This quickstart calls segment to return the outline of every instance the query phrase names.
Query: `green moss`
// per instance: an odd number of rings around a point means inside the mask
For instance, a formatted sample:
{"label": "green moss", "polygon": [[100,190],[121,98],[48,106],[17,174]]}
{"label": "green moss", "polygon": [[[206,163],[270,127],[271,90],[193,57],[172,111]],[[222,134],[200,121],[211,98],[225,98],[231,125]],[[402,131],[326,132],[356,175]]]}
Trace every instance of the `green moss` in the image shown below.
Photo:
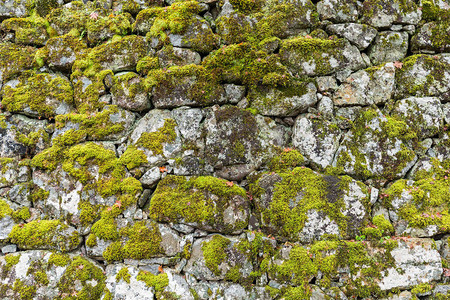
{"label": "green moss", "polygon": [[384,200],[386,206],[390,208],[394,199],[402,197],[402,193],[407,193],[412,196],[412,200],[405,203],[398,209],[398,213],[401,218],[409,222],[409,226],[422,228],[431,225],[437,225],[442,233],[450,231],[450,217],[448,213],[449,185],[446,173],[445,171],[435,175],[434,177],[427,177],[416,181],[411,185],[407,184],[407,180],[398,180],[385,191],[386,196]]}
{"label": "green moss", "polygon": [[136,17],[136,21],[133,25],[133,30],[139,28],[140,23],[147,22],[148,19],[152,20],[151,26],[149,30],[149,37],[158,37],[164,42],[168,41],[167,33],[180,34],[184,32],[192,21],[195,15],[199,13],[201,9],[197,1],[183,1],[174,3],[168,7],[153,7],[140,11]]}
{"label": "green moss", "polygon": [[129,273],[127,268],[125,267],[124,267],[117,273],[116,278],[116,282],[118,282],[122,279],[129,284],[130,283],[130,279],[131,275]]}
{"label": "green moss", "polygon": [[27,108],[38,113],[41,116],[48,117],[52,117],[56,114],[55,107],[49,104],[47,99],[53,99],[59,102],[68,104],[69,105],[73,103],[73,91],[70,82],[61,77],[55,76],[45,73],[38,74],[34,72],[28,71],[23,73],[19,78],[19,82],[14,88],[10,86],[4,86],[2,93],[3,97],[1,104],[9,111],[14,112],[20,112]]}
{"label": "green moss", "polygon": [[25,70],[30,69],[36,66],[34,61],[34,57],[36,49],[32,47],[27,47],[5,42],[0,44],[0,68],[3,72],[2,76],[3,82],[6,82],[14,77],[18,75]]}
{"label": "green moss", "polygon": [[147,75],[150,70],[157,69],[160,67],[158,57],[147,56],[143,58],[137,63],[136,70],[138,73],[144,76]]}
{"label": "green moss", "polygon": [[43,271],[39,271],[35,273],[34,274],[34,275],[36,282],[40,284],[45,286],[48,285],[49,282],[47,274]]}
{"label": "green moss", "polygon": [[21,297],[20,298],[20,299],[27,300],[32,300],[36,294],[36,291],[37,287],[35,286],[30,286],[25,284],[25,282],[19,279],[16,279],[13,286],[12,290]]}
{"label": "green moss", "polygon": [[49,266],[54,265],[60,267],[64,267],[68,265],[70,261],[70,259],[68,255],[67,254],[59,253],[52,253],[48,261]]}
{"label": "green moss", "polygon": [[78,241],[79,235],[77,231],[73,232],[72,236],[68,237],[58,234],[69,227],[67,225],[58,220],[36,220],[24,225],[23,224],[15,225],[9,235],[11,242],[17,244],[20,248],[29,249],[58,249],[62,251],[67,251],[72,249],[78,245]]}
{"label": "green moss", "polygon": [[301,166],[304,162],[304,158],[302,154],[296,150],[288,148],[286,148],[278,155],[273,158],[269,164],[270,171],[271,170],[277,172],[285,171],[293,169],[293,168]]}
{"label": "green moss", "polygon": [[[106,285],[105,283],[106,277],[103,273],[102,269],[99,268],[89,261],[79,256],[74,258],[67,267],[61,278],[57,284],[59,290],[62,294],[75,295],[77,299],[100,299]],[[80,283],[76,285],[72,284],[75,282]]]}
{"label": "green moss", "polygon": [[102,218],[94,224],[91,229],[91,231],[93,234],[101,239],[106,240],[116,240],[119,238],[119,234],[117,228],[115,220],[112,218]]}
{"label": "green moss", "polygon": [[345,41],[342,39],[335,40],[329,39],[321,39],[297,37],[295,38],[284,40],[280,49],[280,55],[284,64],[289,67],[294,68],[298,68],[298,59],[315,65],[314,73],[318,75],[327,75],[336,71],[336,66],[332,66],[330,62],[331,57],[338,61],[345,61],[342,50],[345,45]]}
{"label": "green moss", "polygon": [[431,291],[433,289],[433,285],[425,283],[424,283],[417,285],[411,289],[411,293],[415,295],[420,294],[422,294]]}
{"label": "green moss", "polygon": [[143,281],[146,285],[148,287],[153,287],[157,293],[163,290],[169,284],[169,280],[167,274],[162,274],[154,275],[150,272],[144,271],[140,271],[136,278],[138,280]]}
{"label": "green moss", "polygon": [[21,220],[28,220],[31,216],[31,214],[28,207],[22,207],[22,208],[18,210],[13,212],[12,215],[13,219],[17,222],[18,222]]}
{"label": "green moss", "polygon": [[[231,201],[237,196],[246,197],[245,190],[238,186],[221,179],[209,176],[192,177],[188,181],[186,177],[168,175],[160,181],[150,203],[149,211],[150,217],[158,221],[167,222],[193,222],[206,225],[213,226],[214,228],[223,227],[223,232],[228,233],[244,228],[247,224],[224,224],[223,215],[224,210],[231,205]],[[212,194],[217,196],[217,198],[209,196]]]}
{"label": "green moss", "polygon": [[154,155],[163,154],[163,143],[171,143],[175,141],[176,137],[175,127],[177,126],[175,120],[171,119],[166,119],[164,123],[163,127],[159,128],[156,132],[144,132],[138,140],[136,145],[142,146],[152,151]]}
{"label": "green moss", "polygon": [[362,233],[370,239],[379,239],[384,236],[390,236],[393,232],[394,234],[394,229],[392,225],[389,220],[386,220],[383,215],[376,215],[372,220],[372,225],[363,229]]}
{"label": "green moss", "polygon": [[10,18],[3,21],[1,25],[4,30],[14,31],[15,35],[15,43],[19,44],[38,45],[42,46],[50,36],[56,34],[51,29],[47,20],[41,17],[36,14],[32,14],[32,15],[26,18]]}
{"label": "green moss", "polygon": [[[344,177],[334,177],[332,176],[324,177],[307,168],[296,168],[291,172],[279,173],[280,181],[275,183],[273,192],[272,201],[267,208],[263,207],[257,207],[257,209],[262,215],[263,224],[266,224],[268,230],[273,227],[279,228],[275,234],[291,240],[298,240],[299,235],[303,228],[306,221],[307,212],[312,209],[319,211],[323,211],[328,215],[330,219],[335,221],[339,227],[341,234],[345,235],[347,230],[348,220],[341,212],[344,207],[343,192],[337,193],[333,191],[335,188],[344,189],[348,188],[348,180]],[[254,187],[253,190],[257,193],[261,193],[258,189]],[[260,195],[254,193],[253,197],[259,197]],[[259,180],[255,183],[258,187]],[[303,197],[297,197],[300,193]]]}
{"label": "green moss", "polygon": [[2,277],[3,279],[12,268],[14,266],[18,264],[20,259],[20,254],[18,255],[8,254],[4,256],[6,263],[3,267],[2,265]]}
{"label": "green moss", "polygon": [[4,218],[6,216],[12,216],[10,215],[14,212],[13,211],[10,207],[7,202],[1,199],[0,200],[0,219]]}
{"label": "green moss", "polygon": [[227,256],[225,250],[227,248],[231,241],[228,239],[219,235],[214,235],[209,242],[202,242],[202,248],[203,254],[205,261],[205,265],[216,275],[220,275],[220,271],[218,267],[222,262],[224,262]]}
{"label": "green moss", "polygon": [[280,62],[278,55],[272,54],[262,51],[260,51],[249,43],[241,43],[223,47],[211,53],[205,59],[201,64],[213,75],[218,76],[220,81],[232,83],[241,83],[250,86],[255,86],[261,83],[272,86],[289,86],[293,78],[284,66]]}

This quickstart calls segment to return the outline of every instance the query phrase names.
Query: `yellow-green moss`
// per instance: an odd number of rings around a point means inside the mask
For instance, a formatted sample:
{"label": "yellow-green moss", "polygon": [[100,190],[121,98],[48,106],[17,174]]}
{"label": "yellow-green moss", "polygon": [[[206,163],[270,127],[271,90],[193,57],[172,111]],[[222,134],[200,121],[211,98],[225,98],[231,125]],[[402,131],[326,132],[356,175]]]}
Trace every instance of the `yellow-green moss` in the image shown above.
{"label": "yellow-green moss", "polygon": [[362,232],[368,239],[379,239],[384,236],[390,236],[393,232],[394,234],[394,229],[392,225],[389,220],[386,220],[383,215],[378,215],[372,218],[372,225],[363,229]]}
{"label": "yellow-green moss", "polygon": [[223,236],[218,235],[214,235],[209,242],[203,242],[202,246],[203,256],[205,261],[205,265],[216,275],[220,275],[220,271],[217,267],[223,262],[224,262],[227,256],[225,251],[231,241]]}
{"label": "yellow-green moss", "polygon": [[55,115],[55,108],[47,104],[47,98],[54,99],[59,102],[68,104],[69,105],[73,103],[73,91],[70,82],[60,77],[54,77],[49,74],[45,73],[38,74],[34,72],[28,71],[22,73],[18,80],[20,81],[14,88],[10,86],[4,86],[2,93],[3,97],[1,104],[9,111],[14,112],[20,112],[27,108],[32,110],[45,117],[51,117]]}
{"label": "yellow-green moss", "polygon": [[[89,261],[79,256],[74,258],[67,267],[57,285],[59,292],[69,295],[76,295],[76,299],[100,299],[106,285],[105,283],[106,277],[103,273],[102,269],[96,266]],[[80,285],[74,285],[73,282],[78,282]],[[78,286],[82,286],[80,290],[76,290]]]}
{"label": "yellow-green moss", "polygon": [[[151,200],[149,209],[150,217],[158,221],[167,222],[193,222],[201,224],[207,224],[214,227],[223,227],[223,232],[232,232],[236,230],[242,229],[247,225],[238,223],[234,224],[224,224],[223,216],[223,212],[231,203],[236,195],[246,198],[246,194],[245,190],[238,186],[225,180],[209,176],[192,177],[188,181],[186,177],[168,175],[160,181],[154,194]],[[211,197],[210,194],[216,195],[218,198]]]}
{"label": "yellow-green moss", "polygon": [[19,247],[27,249],[58,249],[62,251],[67,251],[72,249],[78,245],[79,235],[77,231],[73,232],[72,236],[68,237],[58,234],[62,231],[68,228],[68,225],[58,220],[36,220],[24,225],[23,224],[15,225],[9,235],[11,242],[17,244]]}
{"label": "yellow-green moss", "polygon": [[36,291],[37,287],[33,285],[33,286],[26,285],[25,282],[19,279],[16,279],[13,286],[12,290],[17,294],[19,295],[20,299],[25,300],[32,300],[36,294]]}
{"label": "yellow-green moss", "polygon": [[54,265],[59,267],[63,267],[69,264],[70,260],[70,258],[67,254],[59,253],[52,253],[48,261],[49,266]]}
{"label": "yellow-green moss", "polygon": [[122,279],[129,284],[130,282],[131,275],[129,273],[128,268],[124,267],[117,273],[116,278],[116,282],[118,282]]}
{"label": "yellow-green moss", "polygon": [[0,200],[0,219],[5,217],[6,216],[12,216],[10,215],[14,212],[13,211],[10,207],[7,202],[1,199]]}
{"label": "yellow-green moss", "polygon": [[163,153],[163,143],[171,143],[175,141],[176,137],[175,127],[177,126],[175,120],[171,119],[166,119],[163,126],[154,132],[144,132],[138,140],[137,145],[141,146],[150,150],[156,155]]}
{"label": "yellow-green moss", "polygon": [[150,272],[144,271],[140,271],[136,278],[138,280],[143,281],[146,285],[148,287],[153,287],[157,293],[163,290],[169,284],[169,280],[167,274],[162,274],[154,275]]}

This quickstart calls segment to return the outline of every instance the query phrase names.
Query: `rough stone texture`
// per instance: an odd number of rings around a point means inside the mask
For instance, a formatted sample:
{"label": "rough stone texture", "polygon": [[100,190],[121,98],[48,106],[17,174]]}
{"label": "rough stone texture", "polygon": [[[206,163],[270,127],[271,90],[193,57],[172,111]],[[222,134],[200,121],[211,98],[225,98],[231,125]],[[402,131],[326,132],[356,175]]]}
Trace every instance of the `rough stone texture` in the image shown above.
{"label": "rough stone texture", "polygon": [[363,106],[375,104],[377,105],[382,104],[391,98],[394,90],[395,76],[395,68],[392,63],[388,63],[380,68],[371,68],[359,71],[349,76],[346,80],[338,89],[335,93],[333,99],[334,104],[338,106],[355,105],[359,105]]}
{"label": "rough stone texture", "polygon": [[315,299],[444,299],[449,289],[449,243],[450,77],[449,0],[244,0],[100,0],[90,1],[36,0],[0,0],[0,299],[54,299],[220,299],[224,300]]}
{"label": "rough stone texture", "polygon": [[361,24],[353,23],[348,23],[344,24],[336,24],[328,25],[326,29],[331,32],[341,37],[348,39],[349,41],[357,46],[359,50],[363,50],[367,48],[371,43],[377,34],[377,31],[373,27]]}
{"label": "rough stone texture", "polygon": [[261,114],[265,116],[295,116],[302,112],[304,112],[310,107],[317,103],[316,88],[312,82],[303,87],[304,94],[297,93],[297,95],[291,96],[290,93],[282,90],[274,89],[270,89],[266,91],[261,89],[250,91],[248,98],[251,103],[251,107],[257,110]]}
{"label": "rough stone texture", "polygon": [[387,62],[390,62],[402,60],[406,55],[408,48],[408,34],[405,32],[401,32],[387,31],[385,32],[380,32],[376,37],[373,44],[368,51],[368,55],[371,60],[372,64],[377,65]]}
{"label": "rough stone texture", "polygon": [[335,123],[327,122],[319,118],[317,119],[312,115],[305,115],[297,118],[293,129],[292,144],[314,164],[322,168],[325,168],[331,164],[335,153],[339,145],[339,141],[341,137],[341,132]]}
{"label": "rough stone texture", "polygon": [[407,288],[418,284],[431,282],[434,280],[439,280],[442,274],[441,258],[438,251],[433,248],[433,241],[429,239],[408,239],[404,241],[400,239],[398,247],[394,249],[391,253],[395,261],[397,269],[390,268],[387,274],[380,283],[380,288],[383,290],[388,290],[394,288]]}

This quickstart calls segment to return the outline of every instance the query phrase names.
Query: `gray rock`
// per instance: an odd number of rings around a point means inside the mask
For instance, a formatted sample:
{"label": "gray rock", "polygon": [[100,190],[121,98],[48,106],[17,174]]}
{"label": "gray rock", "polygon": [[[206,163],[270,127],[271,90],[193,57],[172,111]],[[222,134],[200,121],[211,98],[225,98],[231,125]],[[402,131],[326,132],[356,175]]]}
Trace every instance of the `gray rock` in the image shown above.
{"label": "gray rock", "polygon": [[430,239],[412,239],[398,240],[398,247],[391,251],[391,254],[395,262],[396,268],[390,268],[379,284],[381,290],[389,290],[395,288],[407,289],[421,283],[429,283],[436,280],[440,280],[443,271],[441,263],[441,258],[438,251],[433,248],[434,241]]}
{"label": "gray rock", "polygon": [[11,253],[13,253],[17,251],[17,246],[13,244],[8,245],[4,246],[1,248],[1,252],[4,254]]}
{"label": "gray rock", "polygon": [[326,29],[331,32],[339,36],[345,38],[358,47],[359,50],[363,50],[367,48],[371,43],[377,34],[377,32],[374,28],[364,24],[350,23],[344,24],[332,24],[327,26]]}
{"label": "gray rock", "polygon": [[207,112],[205,123],[206,139],[205,141],[206,159],[207,164],[214,168],[219,176],[230,180],[240,180],[261,165],[264,158],[271,157],[274,153],[274,146],[284,148],[286,141],[286,131],[284,127],[276,124],[271,120],[258,115],[254,116],[248,111],[234,107],[224,107],[220,108],[216,106]]}
{"label": "gray rock", "polygon": [[151,188],[155,186],[159,181],[161,177],[161,173],[158,166],[157,168],[156,166],[152,168],[151,168],[145,172],[143,176],[140,179],[141,184],[142,182],[143,187],[147,188]]}
{"label": "gray rock", "polygon": [[299,92],[292,96],[292,90],[285,91],[281,89],[271,88],[264,89],[260,87],[249,91],[248,100],[252,103],[250,107],[256,109],[261,114],[265,116],[295,116],[302,112],[304,112],[310,107],[316,104],[317,100],[316,93],[316,87],[312,82],[299,87]]}
{"label": "gray rock", "polygon": [[413,97],[405,99],[396,102],[394,109],[392,114],[398,115],[411,127],[417,130],[419,139],[422,139],[436,135],[440,130],[443,124],[443,113],[439,99],[434,97],[428,97],[420,98]]}
{"label": "gray rock", "polygon": [[448,101],[450,98],[450,66],[450,54],[441,54],[433,56],[423,55],[410,56],[404,60],[402,68],[396,71],[396,90],[395,97],[398,99],[406,98],[412,96],[422,97],[433,96],[440,97],[441,100]]}
{"label": "gray rock", "polygon": [[380,177],[387,179],[394,179],[403,177],[410,168],[415,164],[417,157],[411,145],[409,145],[411,138],[406,138],[407,134],[411,134],[412,129],[405,123],[401,124],[403,129],[399,132],[389,131],[389,122],[396,122],[391,117],[387,117],[378,110],[370,109],[361,112],[359,116],[355,121],[352,129],[345,135],[341,144],[336,153],[333,165],[341,168],[344,173],[358,176],[363,178]]}
{"label": "gray rock", "polygon": [[362,106],[375,104],[377,105],[385,103],[386,101],[390,99],[394,91],[395,77],[395,68],[392,63],[388,63],[380,67],[374,67],[359,71],[348,77],[344,83],[340,85],[338,89],[335,93],[333,99],[334,104],[338,106],[355,105],[362,105]]}
{"label": "gray rock", "polygon": [[317,3],[317,9],[319,16],[321,20],[329,20],[338,23],[355,22],[358,18],[358,2],[354,0],[342,0],[344,1],[336,0],[323,0]]}
{"label": "gray rock", "polygon": [[329,119],[334,116],[334,106],[333,102],[330,97],[323,96],[321,100],[319,102],[317,107],[319,114]]}
{"label": "gray rock", "polygon": [[336,124],[327,121],[320,118],[316,118],[312,115],[306,115],[297,117],[293,130],[292,144],[315,165],[323,169],[331,165],[336,151],[339,146],[339,141],[341,137],[341,132]]}
{"label": "gray rock", "polygon": [[408,40],[409,38],[406,32],[385,31],[379,33],[375,39],[373,44],[368,51],[368,55],[371,60],[372,64],[376,65],[388,62],[398,61],[403,59],[406,56],[408,48]]}
{"label": "gray rock", "polygon": [[414,25],[418,24],[422,16],[422,11],[416,4],[414,1],[410,0],[402,2],[397,0],[393,1],[389,0],[365,0],[362,5],[362,16],[363,14],[362,22],[378,28],[385,28],[389,27],[393,24],[407,24]]}
{"label": "gray rock", "polygon": [[224,86],[225,92],[225,96],[227,99],[229,103],[236,104],[240,101],[241,101],[245,94],[246,89],[245,86],[243,86],[232,84],[225,84]]}
{"label": "gray rock", "polygon": [[161,68],[167,68],[176,65],[180,66],[192,64],[201,64],[201,58],[200,54],[196,52],[189,49],[176,47],[172,47],[170,48],[164,48],[156,53],[156,54],[159,59],[159,64]]}
{"label": "gray rock", "polygon": [[282,63],[286,65],[291,72],[299,75],[318,76],[329,75],[344,69],[355,70],[361,69],[365,66],[360,53],[357,47],[352,45],[347,41],[342,39],[338,40],[333,40],[309,39],[300,37],[288,40],[284,40],[281,45],[280,52],[280,56]]}
{"label": "gray rock", "polygon": [[[154,109],[148,112],[144,117],[139,120],[130,136],[130,140],[133,144],[137,145],[139,149],[143,150],[147,157],[148,162],[150,166],[156,166],[164,164],[168,159],[176,157],[182,151],[182,143],[179,130],[172,113],[167,110]],[[154,133],[156,134],[161,133],[160,145],[156,145],[150,144],[146,146],[145,138],[147,133]]]}
{"label": "gray rock", "polygon": [[18,0],[20,1],[12,0],[3,0],[1,1],[0,2],[0,19],[2,20],[8,18],[16,17],[17,18],[21,18],[26,17],[27,13],[27,1],[25,0]]}
{"label": "gray rock", "polygon": [[353,106],[349,107],[342,107],[337,109],[336,112],[336,117],[338,124],[338,126],[342,129],[350,129],[353,123],[356,119],[359,114],[360,110],[361,112],[362,107],[356,106]]}
{"label": "gray rock", "polygon": [[[133,266],[121,264],[109,264],[106,268],[106,288],[111,292],[111,296],[115,299],[145,300],[153,300],[155,291],[153,287],[147,286],[145,282],[137,279],[136,278],[139,273],[139,269]],[[129,283],[122,279],[117,280],[116,277],[120,270],[123,270],[124,268],[128,270],[129,276],[130,274]]]}
{"label": "gray rock", "polygon": [[145,88],[141,78],[136,74],[132,72],[125,72],[116,74],[113,79],[114,83],[111,89],[112,97],[112,104],[115,104],[125,109],[133,111],[141,111],[150,108],[150,103],[148,93]]}
{"label": "gray rock", "polygon": [[318,89],[319,92],[324,92],[333,91],[337,89],[338,87],[336,80],[333,76],[322,76],[320,77],[316,77],[316,82]]}

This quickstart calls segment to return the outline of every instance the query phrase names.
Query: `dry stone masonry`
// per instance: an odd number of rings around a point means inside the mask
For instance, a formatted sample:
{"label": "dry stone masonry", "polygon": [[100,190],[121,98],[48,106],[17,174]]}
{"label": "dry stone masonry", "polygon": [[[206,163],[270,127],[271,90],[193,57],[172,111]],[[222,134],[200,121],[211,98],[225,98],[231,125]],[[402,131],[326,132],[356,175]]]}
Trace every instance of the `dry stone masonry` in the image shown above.
{"label": "dry stone masonry", "polygon": [[0,299],[22,300],[55,299],[112,300],[201,299],[241,300],[298,299],[383,299],[387,300],[450,299],[450,0],[0,0]]}

